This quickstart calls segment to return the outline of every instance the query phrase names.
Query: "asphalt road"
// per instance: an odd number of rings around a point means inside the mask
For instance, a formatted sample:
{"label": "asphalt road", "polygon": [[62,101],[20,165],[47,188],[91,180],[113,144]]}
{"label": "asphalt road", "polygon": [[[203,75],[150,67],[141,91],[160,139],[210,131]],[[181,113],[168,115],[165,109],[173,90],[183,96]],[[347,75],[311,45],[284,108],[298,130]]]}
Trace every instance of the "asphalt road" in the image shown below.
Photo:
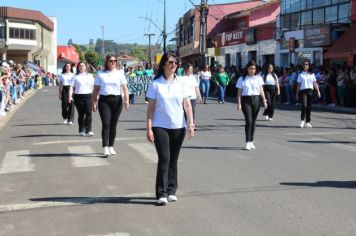
{"label": "asphalt road", "polygon": [[118,155],[105,159],[101,158],[102,151],[100,134],[101,124],[97,112],[93,120],[95,137],[79,137],[77,122],[72,126],[61,124],[60,107],[56,88],[43,88],[18,109],[11,119],[0,131],[0,235],[24,235],[28,236],[49,235],[114,235],[118,236],[139,235],[295,235],[356,235],[356,114],[347,114],[314,109],[312,113],[313,129],[299,128],[299,107],[283,106],[279,107],[272,122],[263,120],[260,112],[255,139],[256,151],[244,151],[244,122],[242,112],[237,112],[235,103],[218,104],[216,100],[210,99],[207,105],[198,104],[196,125],[198,130],[192,140],[186,139],[180,155],[178,201],[161,208],[155,205],[154,186],[157,157],[153,146],[145,140],[145,128],[146,106],[141,98],[121,115],[118,127],[116,148]]}

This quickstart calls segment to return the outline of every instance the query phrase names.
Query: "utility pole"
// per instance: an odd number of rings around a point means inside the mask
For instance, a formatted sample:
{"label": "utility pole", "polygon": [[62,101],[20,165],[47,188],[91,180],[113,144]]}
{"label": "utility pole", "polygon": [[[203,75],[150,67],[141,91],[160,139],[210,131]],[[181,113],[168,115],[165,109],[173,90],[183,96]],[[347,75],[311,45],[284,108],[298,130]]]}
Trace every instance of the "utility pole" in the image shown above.
{"label": "utility pole", "polygon": [[148,54],[149,58],[149,62],[152,66],[152,62],[151,49],[151,37],[156,35],[152,33],[147,33],[149,34],[144,34],[144,36],[148,36],[149,42]]}
{"label": "utility pole", "polygon": [[166,38],[167,40],[166,24],[166,0],[164,0],[164,23],[162,35],[163,35],[163,53],[165,54],[167,51]]}
{"label": "utility pole", "polygon": [[102,46],[101,50],[103,62],[105,59],[105,51],[104,38],[105,26],[101,26],[102,32],[102,43],[101,48]]}
{"label": "utility pole", "polygon": [[200,51],[199,66],[202,67],[206,65],[206,60],[205,56],[206,52],[206,43],[207,31],[206,33],[207,25],[207,17],[209,9],[208,6],[208,0],[201,0],[200,11],[200,41],[199,43],[200,47]]}

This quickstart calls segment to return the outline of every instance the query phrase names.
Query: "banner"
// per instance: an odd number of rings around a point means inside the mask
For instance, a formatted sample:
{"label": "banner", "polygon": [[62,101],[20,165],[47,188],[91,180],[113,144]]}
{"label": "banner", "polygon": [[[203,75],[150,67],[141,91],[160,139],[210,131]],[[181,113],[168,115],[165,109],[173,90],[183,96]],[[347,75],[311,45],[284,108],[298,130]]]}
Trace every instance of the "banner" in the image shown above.
{"label": "banner", "polygon": [[149,85],[153,79],[155,77],[151,76],[136,76],[132,77],[130,76],[126,76],[127,82],[128,80],[128,85],[129,93],[135,94],[148,91],[147,90]]}
{"label": "banner", "polygon": [[304,47],[308,48],[309,47],[315,47],[326,46],[330,45],[330,25],[316,25],[318,26],[314,26],[306,27],[304,30]]}

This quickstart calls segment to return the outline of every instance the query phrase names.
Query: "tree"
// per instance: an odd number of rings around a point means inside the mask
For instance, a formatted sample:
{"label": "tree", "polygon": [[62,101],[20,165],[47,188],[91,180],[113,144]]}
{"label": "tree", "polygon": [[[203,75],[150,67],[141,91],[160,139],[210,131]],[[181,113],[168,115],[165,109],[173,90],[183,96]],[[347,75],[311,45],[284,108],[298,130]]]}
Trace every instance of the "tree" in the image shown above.
{"label": "tree", "polygon": [[70,38],[68,41],[67,45],[69,45],[67,46],[73,45],[73,40]]}
{"label": "tree", "polygon": [[91,50],[87,52],[86,51],[85,58],[86,62],[90,64],[95,68],[99,67],[98,66],[99,55],[95,51]]}
{"label": "tree", "polygon": [[148,55],[146,54],[146,50],[145,48],[141,48],[137,45],[135,45],[135,46],[132,50],[130,54],[133,56],[138,58],[143,61],[148,61]]}
{"label": "tree", "polygon": [[76,44],[71,45],[74,46],[76,49],[76,51],[79,55],[79,60],[84,61],[85,61],[85,57],[82,48],[81,50],[81,46]]}

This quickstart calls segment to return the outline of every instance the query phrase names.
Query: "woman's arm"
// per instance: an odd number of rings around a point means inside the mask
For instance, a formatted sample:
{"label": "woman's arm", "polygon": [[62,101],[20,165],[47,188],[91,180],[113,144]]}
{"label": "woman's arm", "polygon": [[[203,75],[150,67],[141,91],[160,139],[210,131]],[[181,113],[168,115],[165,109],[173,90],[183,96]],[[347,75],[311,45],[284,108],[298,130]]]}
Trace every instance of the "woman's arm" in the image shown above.
{"label": "woman's arm", "polygon": [[126,111],[129,107],[129,96],[127,84],[125,84],[121,86],[124,94],[124,104]]}
{"label": "woman's arm", "polygon": [[263,86],[264,85],[260,85],[260,95],[262,98],[265,110],[266,108],[267,110],[267,101],[265,97]]}
{"label": "woman's arm", "polygon": [[193,114],[190,100],[189,98],[185,98],[183,101],[183,103],[184,109],[187,115],[187,126],[189,138],[192,138],[194,136],[194,132],[195,126],[193,122]]}
{"label": "woman's arm", "polygon": [[237,110],[240,111],[241,109],[241,99],[242,91],[239,87],[238,89],[237,96]]}
{"label": "woman's arm", "polygon": [[154,137],[152,129],[152,123],[153,115],[155,107],[155,100],[149,99],[148,103],[147,114],[147,134],[146,136],[148,141],[152,143],[154,142]]}
{"label": "woman's arm", "polygon": [[99,89],[100,91],[100,86],[95,85],[93,90],[92,103],[93,107],[93,111],[96,112],[97,108],[97,104]]}

